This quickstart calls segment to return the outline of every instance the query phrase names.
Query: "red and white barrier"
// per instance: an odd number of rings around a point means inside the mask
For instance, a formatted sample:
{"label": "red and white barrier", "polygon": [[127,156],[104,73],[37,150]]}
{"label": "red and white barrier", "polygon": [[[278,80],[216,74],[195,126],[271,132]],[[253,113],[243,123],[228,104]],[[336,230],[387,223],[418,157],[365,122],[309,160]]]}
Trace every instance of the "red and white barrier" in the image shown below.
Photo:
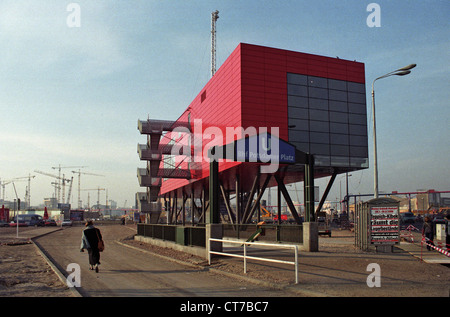
{"label": "red and white barrier", "polygon": [[431,243],[427,242],[431,240],[424,236],[422,236],[422,240],[421,243],[426,245],[445,255],[448,256],[450,256],[450,253],[447,245],[447,250],[442,249],[444,248],[436,247],[438,246],[434,245],[434,242]]}

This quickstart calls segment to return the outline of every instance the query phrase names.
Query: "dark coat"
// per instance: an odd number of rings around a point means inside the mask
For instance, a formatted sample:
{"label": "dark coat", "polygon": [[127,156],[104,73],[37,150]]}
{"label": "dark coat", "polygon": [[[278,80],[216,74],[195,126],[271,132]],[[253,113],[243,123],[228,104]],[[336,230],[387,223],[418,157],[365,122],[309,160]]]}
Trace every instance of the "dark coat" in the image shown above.
{"label": "dark coat", "polygon": [[[94,227],[86,227],[88,228],[84,229],[83,233],[87,240],[91,249],[98,249],[98,247],[99,237],[101,241],[102,240],[102,236],[100,230]],[[97,235],[98,233],[98,237]]]}

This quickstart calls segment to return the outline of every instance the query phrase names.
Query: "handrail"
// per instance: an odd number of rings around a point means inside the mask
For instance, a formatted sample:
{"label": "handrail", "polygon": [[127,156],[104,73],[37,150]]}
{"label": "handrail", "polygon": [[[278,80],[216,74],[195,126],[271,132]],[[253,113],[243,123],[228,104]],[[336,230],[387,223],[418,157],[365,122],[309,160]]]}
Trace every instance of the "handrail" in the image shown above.
{"label": "handrail", "polygon": [[[211,254],[221,255],[235,257],[244,258],[244,273],[247,274],[247,259],[251,259],[256,260],[287,264],[291,264],[295,266],[295,284],[298,284],[298,246],[296,245],[280,244],[276,244],[248,242],[236,241],[219,239],[209,238],[209,241],[232,243],[239,244],[244,246],[244,255],[234,254],[215,251],[210,250],[211,243],[209,243],[208,254],[208,262],[211,266]],[[294,248],[295,261],[288,261],[266,258],[250,256],[247,256],[247,245],[269,246],[279,248]]]}

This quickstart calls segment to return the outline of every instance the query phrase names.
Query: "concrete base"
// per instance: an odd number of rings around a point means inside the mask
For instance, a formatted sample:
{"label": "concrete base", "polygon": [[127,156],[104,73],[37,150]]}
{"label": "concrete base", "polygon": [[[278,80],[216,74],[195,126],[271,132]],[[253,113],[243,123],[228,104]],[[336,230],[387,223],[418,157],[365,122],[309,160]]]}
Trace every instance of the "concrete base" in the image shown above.
{"label": "concrete base", "polygon": [[318,227],[318,223],[314,222],[304,222],[303,225],[303,251],[312,252],[318,252],[319,250],[319,242]]}
{"label": "concrete base", "polygon": [[136,235],[134,238],[136,241],[140,241],[146,243],[147,243],[161,247],[170,248],[175,250],[184,252],[197,256],[202,257],[206,259],[207,257],[206,249],[201,247],[191,246],[187,246],[181,245],[171,241],[162,240],[154,238]]}
{"label": "concrete base", "polygon": [[223,228],[222,224],[206,224],[206,253],[207,255],[209,251],[223,252],[223,247],[222,242],[213,241],[212,240],[210,244],[209,238],[222,239],[223,239]]}

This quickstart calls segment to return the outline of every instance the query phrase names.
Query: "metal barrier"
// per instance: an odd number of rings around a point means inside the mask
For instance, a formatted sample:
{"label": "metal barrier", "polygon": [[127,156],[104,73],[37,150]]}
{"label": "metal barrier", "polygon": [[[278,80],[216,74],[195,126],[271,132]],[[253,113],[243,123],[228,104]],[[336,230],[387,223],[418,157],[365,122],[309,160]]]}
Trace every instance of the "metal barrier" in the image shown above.
{"label": "metal barrier", "polygon": [[[222,255],[226,256],[244,258],[244,273],[247,273],[247,259],[257,260],[271,262],[287,264],[291,264],[295,266],[295,284],[298,284],[298,245],[276,244],[247,242],[226,240],[220,239],[216,239],[210,238],[209,241],[232,243],[239,244],[244,246],[244,255],[235,254],[213,251],[209,249],[207,250],[208,254],[208,262],[211,266],[211,254]],[[268,246],[278,248],[293,248],[295,255],[295,262],[290,261],[278,260],[274,259],[257,257],[251,256],[247,256],[247,245]]]}

